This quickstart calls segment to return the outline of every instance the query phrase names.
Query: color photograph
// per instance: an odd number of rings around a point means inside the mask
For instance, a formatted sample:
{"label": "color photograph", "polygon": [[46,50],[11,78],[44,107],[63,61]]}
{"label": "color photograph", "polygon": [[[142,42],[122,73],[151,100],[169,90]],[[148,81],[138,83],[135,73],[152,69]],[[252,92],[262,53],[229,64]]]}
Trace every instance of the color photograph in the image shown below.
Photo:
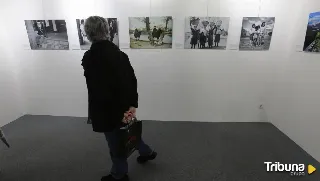
{"label": "color photograph", "polygon": [[165,16],[161,17],[129,17],[129,26],[130,44],[131,49],[163,49],[172,48],[172,37],[173,21],[171,16]]}
{"label": "color photograph", "polygon": [[[91,42],[87,39],[87,36],[84,29],[85,19],[76,19],[78,32],[79,41],[81,50],[89,50],[91,46]],[[109,25],[110,41],[114,43],[115,45],[119,46],[118,24],[117,19],[118,18],[106,18],[107,21]]]}
{"label": "color photograph", "polygon": [[227,43],[229,24],[230,18],[226,17],[187,17],[185,25],[185,38],[184,49],[219,49],[223,50],[226,49]]}
{"label": "color photograph", "polygon": [[67,31],[66,24],[65,20],[25,20],[26,29],[27,31],[31,49],[34,50],[67,50],[69,49],[69,45]]}
{"label": "color photograph", "polygon": [[303,50],[306,52],[315,52],[319,53],[320,51],[320,12],[314,12],[316,13],[312,13],[309,15],[309,19],[306,34],[304,46]]}
{"label": "color photograph", "polygon": [[243,50],[262,51],[269,50],[271,42],[274,27],[275,21],[275,17],[244,17],[243,19],[241,35],[240,41],[239,50]]}

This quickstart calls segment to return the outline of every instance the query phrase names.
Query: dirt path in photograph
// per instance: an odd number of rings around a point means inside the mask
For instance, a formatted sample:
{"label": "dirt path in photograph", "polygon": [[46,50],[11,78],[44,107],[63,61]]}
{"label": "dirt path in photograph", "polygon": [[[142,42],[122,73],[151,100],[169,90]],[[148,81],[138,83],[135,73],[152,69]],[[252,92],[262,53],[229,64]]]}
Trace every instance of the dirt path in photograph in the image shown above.
{"label": "dirt path in photograph", "polygon": [[160,45],[152,46],[149,41],[137,41],[133,39],[131,39],[130,42],[130,47],[134,49],[159,49],[172,48],[172,44],[164,44]]}

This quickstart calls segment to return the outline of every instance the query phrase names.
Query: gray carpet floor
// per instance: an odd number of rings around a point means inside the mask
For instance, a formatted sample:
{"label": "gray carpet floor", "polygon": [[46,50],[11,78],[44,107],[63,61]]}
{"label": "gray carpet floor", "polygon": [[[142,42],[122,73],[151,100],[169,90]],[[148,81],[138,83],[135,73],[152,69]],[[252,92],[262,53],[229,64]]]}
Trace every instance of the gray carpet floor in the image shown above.
{"label": "gray carpet floor", "polygon": [[[264,161],[278,161],[285,163],[313,164],[316,168],[320,169],[320,164],[280,131],[270,123],[213,123],[144,121],[144,140],[159,152],[157,159],[145,165],[138,165],[135,160],[138,153],[133,154],[129,159],[129,175],[133,181],[244,181],[272,181],[301,180],[320,181],[320,172],[316,171],[313,175],[301,177],[293,177],[288,173],[267,173]],[[108,174],[111,164],[107,144],[103,135],[92,131],[91,125],[86,125],[86,118],[43,116],[36,116],[26,115],[2,128],[12,146],[9,150],[0,142],[0,181],[99,181],[101,176]]]}

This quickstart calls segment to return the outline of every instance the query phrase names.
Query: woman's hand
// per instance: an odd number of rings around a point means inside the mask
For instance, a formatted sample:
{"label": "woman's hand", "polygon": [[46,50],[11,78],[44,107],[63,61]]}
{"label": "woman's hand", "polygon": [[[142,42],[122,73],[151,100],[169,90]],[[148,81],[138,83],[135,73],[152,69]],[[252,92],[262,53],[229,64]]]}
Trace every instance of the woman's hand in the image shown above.
{"label": "woman's hand", "polygon": [[128,111],[124,113],[124,117],[122,122],[127,124],[131,122],[129,121],[132,121],[133,118],[136,117],[136,108],[134,107],[130,107]]}
{"label": "woman's hand", "polygon": [[129,110],[130,113],[132,113],[132,116],[135,117],[136,117],[136,108],[134,107],[130,107]]}

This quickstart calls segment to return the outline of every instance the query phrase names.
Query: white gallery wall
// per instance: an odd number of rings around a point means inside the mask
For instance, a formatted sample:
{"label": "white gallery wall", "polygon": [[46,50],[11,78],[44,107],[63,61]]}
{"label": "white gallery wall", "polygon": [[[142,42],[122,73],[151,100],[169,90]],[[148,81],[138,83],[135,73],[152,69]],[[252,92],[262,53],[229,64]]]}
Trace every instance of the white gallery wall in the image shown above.
{"label": "white gallery wall", "polygon": [[287,44],[291,49],[288,53],[286,58],[278,60],[277,67],[272,85],[267,94],[266,97],[267,102],[265,106],[269,121],[271,122],[298,144],[320,162],[320,146],[319,142],[320,138],[320,120],[320,98],[319,94],[320,88],[320,54],[305,53],[293,51],[298,47],[303,45],[308,17],[309,12],[319,12],[320,8],[320,1],[314,0],[310,0],[308,1],[290,1],[290,5],[284,8],[290,18],[288,20],[287,24],[291,23],[294,27],[286,31],[289,41]]}
{"label": "white gallery wall", "polygon": [[10,6],[5,2],[1,2],[0,15],[1,28],[0,29],[0,37],[1,41],[0,46],[0,127],[18,118],[24,114],[23,99],[21,95],[21,90],[19,72],[19,61],[15,55],[14,44],[10,42],[13,38],[7,35],[12,34],[12,30],[2,27],[5,25],[6,19],[10,11],[6,11],[6,8]]}
{"label": "white gallery wall", "polygon": [[[79,43],[75,19],[92,15],[118,18],[120,46],[129,56],[137,75],[140,97],[138,113],[140,118],[146,120],[181,121],[242,122],[265,121],[269,120],[318,160],[320,160],[320,146],[316,144],[320,137],[320,132],[315,128],[320,127],[319,116],[319,97],[317,93],[320,88],[318,78],[320,73],[319,66],[320,55],[298,52],[297,48],[302,49],[309,13],[320,10],[320,2],[316,0],[130,0],[12,0],[1,0],[1,18],[0,39],[6,43],[1,43],[0,65],[0,94],[1,106],[5,108],[0,110],[0,125],[11,121],[23,113],[42,115],[77,116],[87,116],[87,92],[81,62],[84,51],[79,50]],[[173,49],[163,50],[129,50],[128,16],[173,16]],[[184,24],[186,16],[213,16],[230,17],[229,37],[226,50],[184,50]],[[29,43],[24,21],[34,19],[66,19],[70,47],[70,51],[60,50],[29,50]],[[275,25],[270,50],[257,52],[238,51],[242,22],[242,18],[252,16],[276,16]],[[258,108],[262,103],[264,110]]]}
{"label": "white gallery wall", "polygon": [[[19,34],[13,40],[17,46],[21,45],[19,57],[21,68],[21,79],[26,105],[26,112],[32,114],[64,115],[73,116],[87,116],[87,92],[82,68],[80,64],[84,51],[77,50],[63,51],[39,51],[23,50],[28,44],[28,39],[23,20],[28,19],[66,19],[70,46],[71,49],[79,49],[79,44],[75,19],[92,15],[99,15],[107,17],[117,17],[119,21],[120,45],[129,56],[137,74],[139,86],[140,99],[139,118],[144,119],[160,120],[217,121],[260,121],[260,114],[259,105],[265,101],[263,96],[273,70],[273,64],[269,61],[274,61],[284,53],[283,42],[288,37],[281,37],[281,28],[288,25],[276,26],[271,50],[277,53],[261,52],[240,52],[236,50],[220,51],[203,51],[197,50],[193,51],[180,49],[184,42],[184,29],[185,17],[193,15],[206,16],[230,16],[228,47],[238,47],[242,18],[244,16],[259,16],[259,1],[250,0],[239,2],[235,0],[225,1],[220,1],[152,0],[140,0],[134,1],[126,0],[69,1],[35,0],[24,2],[16,1],[20,6],[18,7],[11,3],[16,13],[8,22],[13,30]],[[172,15],[174,20],[174,49],[166,50],[129,50],[128,16],[160,16],[162,15]],[[271,12],[274,17],[277,12]]]}

